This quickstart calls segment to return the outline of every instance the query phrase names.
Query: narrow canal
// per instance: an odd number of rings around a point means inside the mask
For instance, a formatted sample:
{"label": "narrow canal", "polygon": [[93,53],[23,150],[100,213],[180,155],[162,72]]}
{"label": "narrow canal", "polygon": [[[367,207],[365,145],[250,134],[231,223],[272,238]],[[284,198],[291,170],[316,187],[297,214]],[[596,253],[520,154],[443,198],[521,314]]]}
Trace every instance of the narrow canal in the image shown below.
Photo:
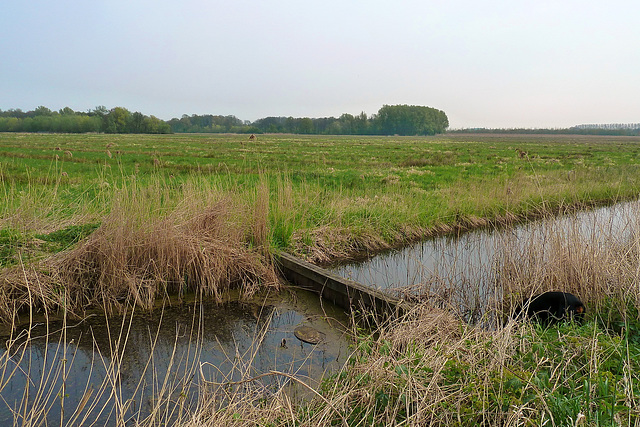
{"label": "narrow canal", "polygon": [[[511,227],[488,228],[452,236],[444,236],[428,240],[400,249],[378,254],[364,261],[340,263],[328,269],[334,273],[365,285],[409,299],[446,299],[454,302],[456,311],[468,321],[479,321],[487,302],[502,299],[502,289],[496,285],[504,263],[511,259],[531,259],[544,260],[545,254],[554,254],[553,246],[561,244],[571,248],[571,242],[581,242],[592,248],[634,238],[640,222],[640,203],[635,201],[578,212],[526,223]],[[532,258],[532,250],[542,255]]]}
{"label": "narrow canal", "polygon": [[[176,407],[194,408],[202,391],[256,377],[265,372],[280,371],[302,379],[313,387],[324,373],[338,371],[349,355],[349,316],[342,310],[308,292],[291,290],[250,302],[230,301],[221,305],[199,302],[185,302],[131,315],[106,319],[103,315],[95,315],[82,320],[44,322],[3,334],[4,347],[0,352],[0,424],[112,424],[117,420],[127,420],[132,424],[159,409],[156,402],[163,401]],[[508,257],[523,257],[533,245],[543,252],[546,246],[555,244],[555,236],[575,235],[588,240],[590,245],[605,245],[612,238],[627,239],[637,228],[639,206],[637,201],[504,228],[480,230],[456,236],[445,236],[375,256],[363,262],[342,264],[332,267],[333,272],[366,285],[409,298],[428,298],[450,292],[460,314],[470,321],[482,313],[487,301],[501,297],[495,284],[501,261]],[[282,388],[294,399],[308,397],[306,388],[297,387],[287,376],[271,375],[236,385],[255,397],[268,399],[271,394]],[[322,338],[318,344],[309,344],[296,338],[295,329],[307,325]]]}

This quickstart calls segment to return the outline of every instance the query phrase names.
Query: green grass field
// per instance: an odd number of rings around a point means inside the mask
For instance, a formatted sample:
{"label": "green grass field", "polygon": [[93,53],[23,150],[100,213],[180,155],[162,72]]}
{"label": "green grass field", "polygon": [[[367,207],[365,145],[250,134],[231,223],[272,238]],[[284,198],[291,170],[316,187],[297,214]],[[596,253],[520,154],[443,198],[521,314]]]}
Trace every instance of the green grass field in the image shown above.
{"label": "green grass field", "polygon": [[359,251],[395,246],[456,226],[468,226],[535,215],[564,208],[635,198],[640,188],[640,138],[627,137],[446,135],[431,137],[381,137],[262,135],[252,142],[244,135],[126,135],[0,134],[0,173],[4,202],[0,211],[0,229],[28,233],[47,233],[73,226],[98,223],[110,211],[115,193],[135,179],[140,187],[150,186],[164,193],[157,214],[182,202],[184,186],[196,184],[205,192],[207,185],[240,200],[254,200],[261,185],[269,190],[269,246],[286,249],[316,261],[327,261]]}

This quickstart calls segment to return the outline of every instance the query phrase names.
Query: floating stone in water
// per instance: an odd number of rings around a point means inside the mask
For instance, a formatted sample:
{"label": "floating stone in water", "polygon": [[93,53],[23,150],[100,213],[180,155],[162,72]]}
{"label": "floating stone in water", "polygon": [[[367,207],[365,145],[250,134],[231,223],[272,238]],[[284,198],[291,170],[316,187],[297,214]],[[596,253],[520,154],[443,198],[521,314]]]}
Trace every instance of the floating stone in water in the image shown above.
{"label": "floating stone in water", "polygon": [[307,343],[313,344],[317,344],[324,340],[325,334],[311,327],[307,326],[298,326],[294,331],[294,335],[300,340]]}

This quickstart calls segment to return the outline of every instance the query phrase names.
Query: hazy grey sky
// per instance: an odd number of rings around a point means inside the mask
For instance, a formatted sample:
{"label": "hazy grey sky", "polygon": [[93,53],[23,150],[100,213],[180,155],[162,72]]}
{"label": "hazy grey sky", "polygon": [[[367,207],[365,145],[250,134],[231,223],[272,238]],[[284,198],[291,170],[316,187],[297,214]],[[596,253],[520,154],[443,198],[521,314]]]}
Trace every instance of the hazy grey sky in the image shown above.
{"label": "hazy grey sky", "polygon": [[436,1],[284,0],[273,1],[223,0],[204,1],[128,0],[89,1],[41,0],[16,1],[2,0],[0,11],[0,109],[19,108],[30,111],[41,104],[56,110],[66,106],[82,112],[102,104],[108,108],[118,106],[167,119],[185,114],[231,114],[246,121],[268,116],[320,117],[376,112],[384,104],[426,105],[446,111],[452,127],[565,127],[582,123],[640,122],[640,2],[636,0],[569,1],[559,0],[440,0]]}

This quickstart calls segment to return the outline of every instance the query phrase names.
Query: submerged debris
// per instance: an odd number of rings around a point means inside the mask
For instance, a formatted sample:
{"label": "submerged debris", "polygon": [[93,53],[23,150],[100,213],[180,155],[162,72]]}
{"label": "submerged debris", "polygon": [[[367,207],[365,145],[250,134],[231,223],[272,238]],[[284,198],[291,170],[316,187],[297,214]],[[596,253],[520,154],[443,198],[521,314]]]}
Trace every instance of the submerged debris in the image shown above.
{"label": "submerged debris", "polygon": [[309,326],[298,326],[294,331],[294,335],[300,340],[307,343],[312,344],[317,344],[325,340],[325,334]]}

